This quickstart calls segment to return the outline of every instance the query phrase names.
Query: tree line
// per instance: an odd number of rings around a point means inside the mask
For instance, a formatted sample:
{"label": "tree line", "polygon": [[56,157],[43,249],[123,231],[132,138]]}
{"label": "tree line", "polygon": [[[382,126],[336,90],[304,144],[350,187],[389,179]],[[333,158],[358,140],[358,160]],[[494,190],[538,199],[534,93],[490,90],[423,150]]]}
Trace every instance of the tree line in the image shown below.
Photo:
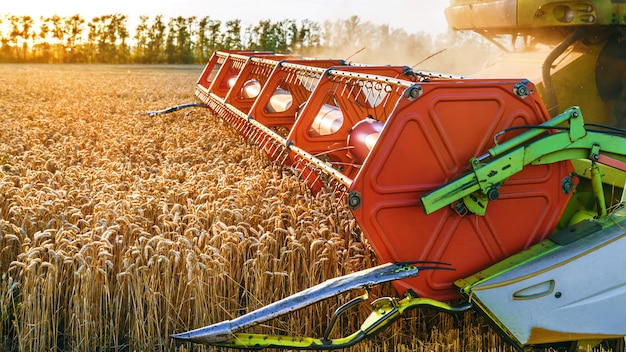
{"label": "tree line", "polygon": [[122,64],[131,63],[154,64],[204,64],[215,50],[247,49],[272,51],[279,53],[295,53],[310,56],[346,57],[367,49],[362,58],[375,58],[387,64],[395,64],[409,55],[409,60],[427,56],[443,47],[485,46],[485,42],[462,34],[450,32],[436,37],[423,33],[408,33],[404,30],[385,25],[375,25],[369,22],[364,22],[356,15],[343,20],[319,22],[308,20],[284,20],[278,21],[264,20],[244,26],[239,19],[229,20],[224,22],[206,17],[186,17],[140,16],[138,23],[134,28],[129,28],[127,15],[111,14],[95,17],[88,21],[79,14],[67,17],[55,16],[35,18],[28,16],[0,15],[0,62],[7,63],[21,62],[34,63],[107,63]]}

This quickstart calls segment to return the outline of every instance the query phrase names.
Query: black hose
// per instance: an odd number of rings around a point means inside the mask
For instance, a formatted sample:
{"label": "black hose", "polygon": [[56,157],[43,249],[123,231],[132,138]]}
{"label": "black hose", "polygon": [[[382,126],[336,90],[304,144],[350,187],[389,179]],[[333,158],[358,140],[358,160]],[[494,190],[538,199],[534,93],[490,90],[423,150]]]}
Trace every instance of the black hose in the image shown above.
{"label": "black hose", "polygon": [[[593,123],[585,123],[584,125],[587,131],[592,132],[603,134],[619,136],[626,136],[626,130],[611,126],[601,124]],[[565,131],[569,131],[571,129],[569,127],[561,126],[553,126],[531,125],[522,125],[520,126],[514,126],[503,130],[497,133],[494,137],[494,144],[497,144],[497,138],[502,135],[512,131],[525,129],[529,130],[532,129],[555,130]],[[591,129],[587,127],[596,127],[596,129]]]}
{"label": "black hose", "polygon": [[583,28],[577,28],[554,48],[546,58],[542,66],[542,77],[545,90],[545,94],[544,101],[548,112],[551,117],[555,116],[559,111],[557,99],[551,76],[552,65],[556,59],[564,53],[566,49],[580,39],[584,33]]}

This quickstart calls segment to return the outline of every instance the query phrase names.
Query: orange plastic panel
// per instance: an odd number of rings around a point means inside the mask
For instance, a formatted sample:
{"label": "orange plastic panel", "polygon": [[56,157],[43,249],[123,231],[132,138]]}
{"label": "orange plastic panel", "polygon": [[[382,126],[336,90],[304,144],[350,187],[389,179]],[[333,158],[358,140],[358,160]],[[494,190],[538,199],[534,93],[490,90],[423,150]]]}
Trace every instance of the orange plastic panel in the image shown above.
{"label": "orange plastic panel", "polygon": [[[412,102],[403,97],[389,119],[349,190],[360,192],[362,205],[353,212],[364,233],[382,262],[429,260],[451,263],[456,271],[427,271],[414,278],[397,282],[396,287],[401,292],[410,289],[420,296],[443,300],[455,299],[459,296],[452,283],[457,279],[465,277],[545,239],[554,229],[570,197],[561,192],[561,180],[572,171],[569,162],[528,167],[505,182],[501,188],[499,200],[489,202],[485,217],[473,215],[460,216],[450,208],[445,208],[427,216],[420,205],[420,196],[469,172],[469,158],[484,154],[493,144],[493,136],[499,131],[512,126],[538,125],[549,117],[536,93],[523,99],[513,94],[513,85],[519,81],[487,80],[465,80],[422,83],[423,95]],[[509,138],[516,134],[510,133],[502,137]]]}

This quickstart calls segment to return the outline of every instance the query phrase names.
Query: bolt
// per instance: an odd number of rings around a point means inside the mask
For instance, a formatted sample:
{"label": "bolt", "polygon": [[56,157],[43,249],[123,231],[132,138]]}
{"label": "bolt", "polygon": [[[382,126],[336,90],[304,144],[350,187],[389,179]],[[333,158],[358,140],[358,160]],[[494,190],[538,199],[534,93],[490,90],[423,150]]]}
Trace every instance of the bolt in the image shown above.
{"label": "bolt", "polygon": [[571,176],[566,176],[562,181],[562,190],[564,194],[568,194],[572,191],[573,187],[573,180]]}
{"label": "bolt", "polygon": [[573,111],[571,114],[571,116],[573,119],[577,118],[579,114],[578,113],[577,111]]}
{"label": "bolt", "polygon": [[487,196],[489,200],[494,201],[498,199],[499,197],[499,192],[497,188],[492,188],[487,191]]}
{"label": "bolt", "polygon": [[463,202],[464,201],[458,201],[453,204],[453,208],[456,213],[460,216],[464,216],[468,214],[469,212],[469,211]]}
{"label": "bolt", "polygon": [[347,199],[348,206],[351,210],[355,210],[359,208],[361,203],[361,198],[360,194],[356,191],[352,191],[348,196],[348,201]]}
{"label": "bolt", "polygon": [[527,83],[530,83],[526,80],[523,81],[515,84],[513,88],[513,92],[517,95],[523,99],[527,97],[530,93],[530,89],[528,88]]}
{"label": "bolt", "polygon": [[422,91],[422,87],[418,85],[414,85],[410,87],[409,87],[406,93],[407,94],[407,98],[411,99],[415,99],[419,97],[421,95]]}

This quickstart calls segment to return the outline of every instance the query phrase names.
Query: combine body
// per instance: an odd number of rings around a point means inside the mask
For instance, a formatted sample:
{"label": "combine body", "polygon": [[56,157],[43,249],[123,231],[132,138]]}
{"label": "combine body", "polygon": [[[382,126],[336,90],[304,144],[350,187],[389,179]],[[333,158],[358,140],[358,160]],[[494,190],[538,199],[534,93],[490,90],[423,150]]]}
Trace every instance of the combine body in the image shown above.
{"label": "combine body", "polygon": [[456,283],[463,293],[480,310],[487,313],[504,335],[521,344],[544,344],[560,341],[623,337],[625,329],[622,323],[626,293],[623,288],[623,274],[626,269],[626,262],[623,258],[623,251],[626,246],[624,208],[614,214],[621,222],[616,226],[612,217],[602,221],[585,221],[551,236],[550,240],[505,260],[493,267]]}
{"label": "combine body", "polygon": [[[197,96],[215,113],[233,125],[242,136],[261,147],[272,160],[294,169],[314,193],[325,189],[338,195],[352,211],[363,232],[382,262],[406,264],[347,275],[233,320],[173,336],[178,339],[241,348],[282,347],[321,349],[342,348],[378,331],[409,308],[428,306],[451,312],[474,308],[484,313],[503,334],[517,346],[577,339],[604,338],[626,335],[626,327],[599,318],[597,324],[589,317],[599,313],[615,318],[626,313],[623,303],[625,278],[619,278],[626,267],[626,260],[616,254],[623,250],[625,220],[623,191],[626,181],[626,141],[624,131],[611,127],[587,128],[581,110],[575,106],[551,119],[533,83],[524,79],[475,79],[418,71],[406,67],[353,65],[339,60],[318,60],[251,52],[216,52],[198,81]],[[347,337],[333,340],[328,332],[320,339],[300,338],[296,340],[242,333],[243,329],[347,290],[366,287],[390,280],[405,298],[373,301],[373,313],[360,330]],[[587,290],[578,290],[576,283],[598,282]],[[460,299],[472,304],[452,306],[444,302]],[[610,270],[605,279],[598,280],[596,270]],[[612,260],[612,266],[593,267],[605,260]],[[575,319],[577,311],[591,312]]]}
{"label": "combine body", "polygon": [[597,122],[626,127],[626,2],[614,0],[450,0],[450,6],[446,11],[446,17],[451,28],[458,30],[472,30],[484,36],[502,49],[502,55],[490,65],[475,75],[481,77],[525,77],[536,83],[549,112],[553,116],[569,106],[580,106],[589,122]]}

